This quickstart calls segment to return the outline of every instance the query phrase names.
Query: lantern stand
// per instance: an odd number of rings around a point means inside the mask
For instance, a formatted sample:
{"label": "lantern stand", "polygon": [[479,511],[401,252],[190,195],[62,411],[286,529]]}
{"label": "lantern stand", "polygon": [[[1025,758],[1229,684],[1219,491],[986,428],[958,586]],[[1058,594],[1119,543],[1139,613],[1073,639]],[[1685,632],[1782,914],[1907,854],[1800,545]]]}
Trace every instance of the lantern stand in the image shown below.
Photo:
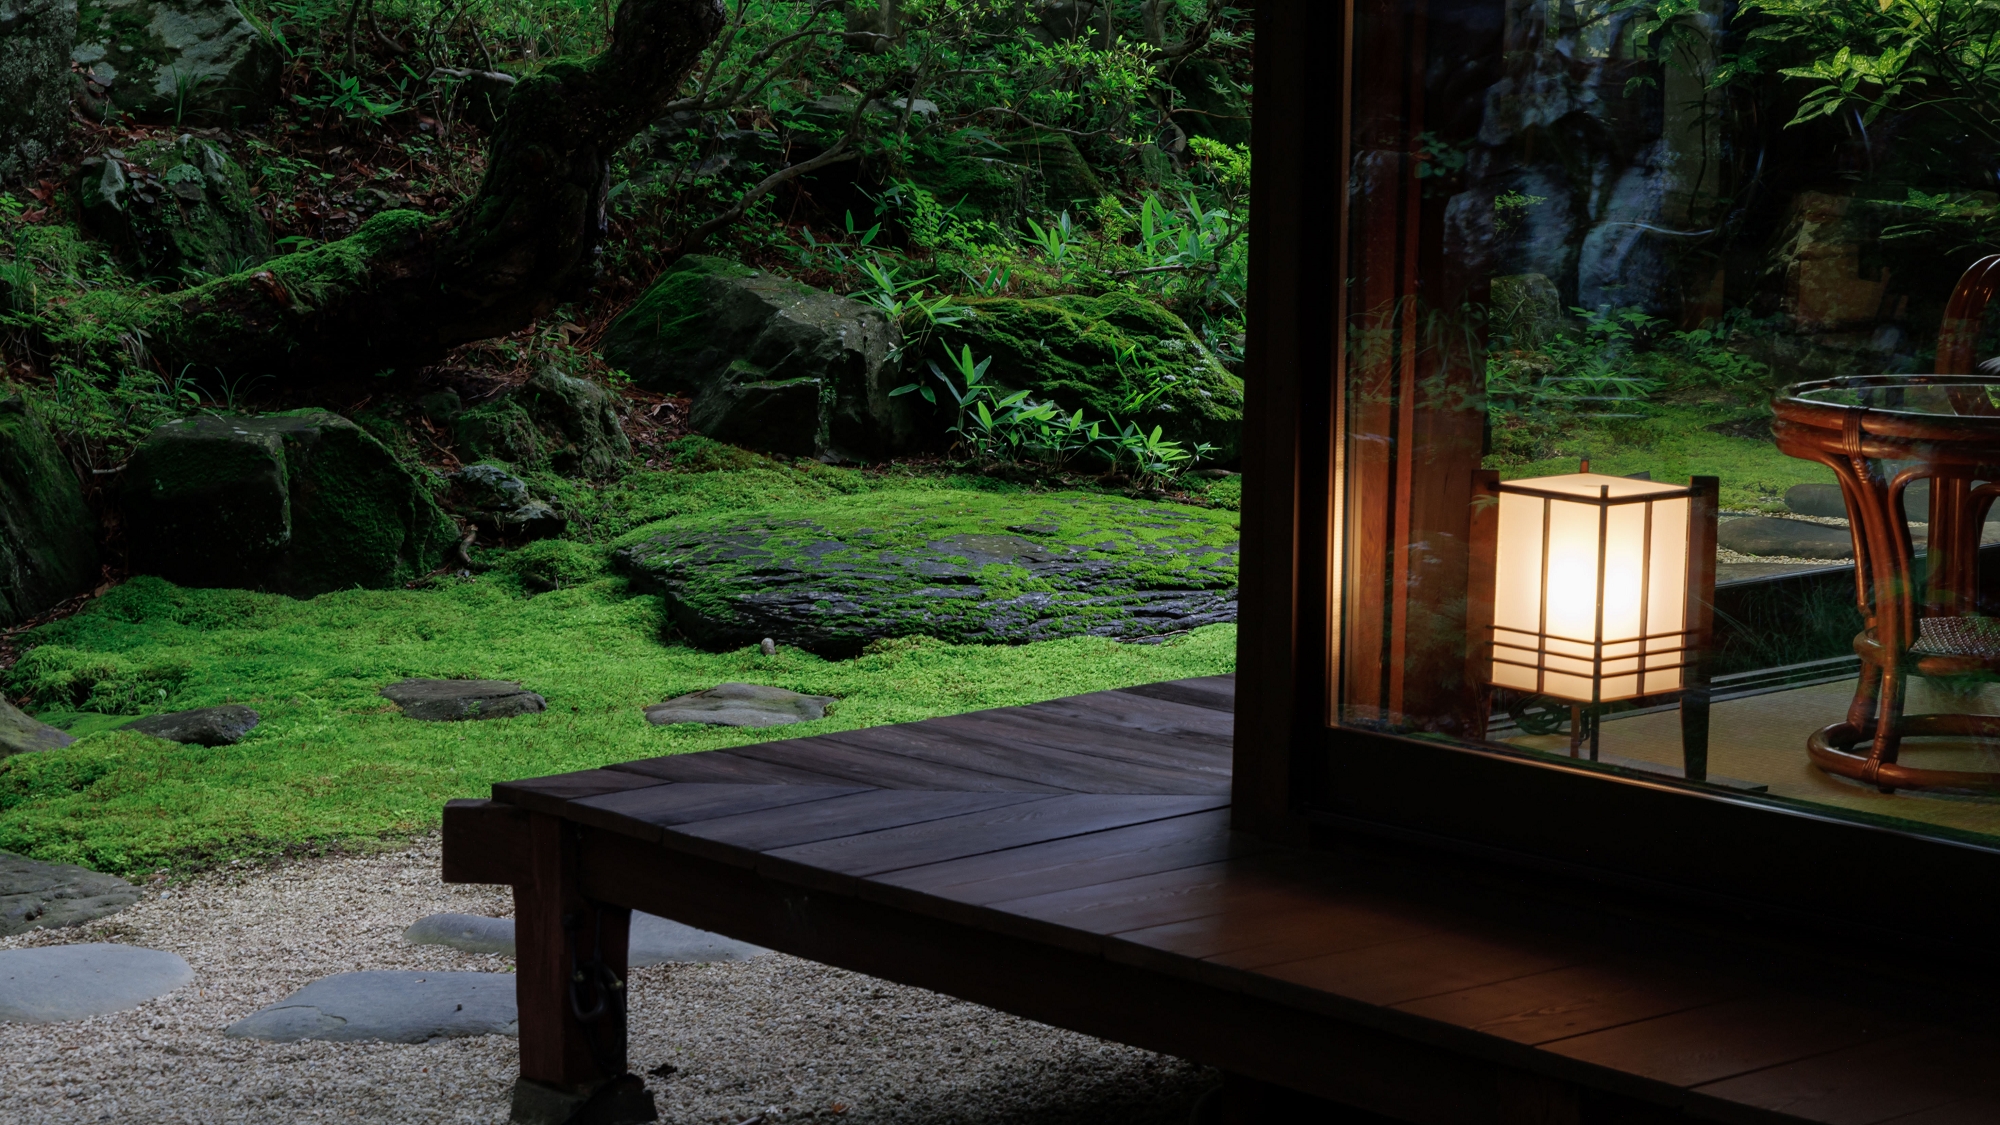
{"label": "lantern stand", "polygon": [[[1571,705],[1571,756],[1598,760],[1602,718],[1612,702],[1645,705],[1679,701],[1685,778],[1706,781],[1719,478],[1697,475],[1684,487],[1589,474],[1587,461],[1580,474],[1504,482],[1490,469],[1474,475],[1469,551],[1467,681],[1474,686],[1472,735],[1485,738],[1495,689],[1506,688],[1563,700]],[[1648,620],[1662,610],[1669,621]]]}

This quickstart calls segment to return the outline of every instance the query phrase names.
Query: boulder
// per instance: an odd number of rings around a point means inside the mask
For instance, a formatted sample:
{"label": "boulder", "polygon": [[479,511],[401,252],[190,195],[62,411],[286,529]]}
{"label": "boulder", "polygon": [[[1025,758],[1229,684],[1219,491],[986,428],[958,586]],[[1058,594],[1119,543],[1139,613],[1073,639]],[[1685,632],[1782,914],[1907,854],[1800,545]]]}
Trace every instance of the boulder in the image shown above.
{"label": "boulder", "polygon": [[124,724],[120,728],[177,743],[210,746],[230,745],[237,742],[261,721],[257,711],[241,706],[219,706],[147,716]]}
{"label": "boulder", "polygon": [[352,422],[329,412],[308,410],[276,416],[183,418],[158,426],[137,449],[128,467],[123,501],[133,569],[189,586],[259,588],[304,597],[344,588],[394,588],[434,570],[458,535],[423,483],[373,437]]}
{"label": "boulder", "polygon": [[554,470],[565,474],[601,478],[617,475],[631,454],[631,445],[622,428],[618,397],[596,384],[563,373],[553,367],[544,367],[514,394],[530,418],[537,424],[544,438],[543,448]]}
{"label": "boulder", "polygon": [[523,468],[550,468],[567,475],[602,478],[618,475],[632,451],[622,427],[618,396],[595,384],[546,366],[521,387],[457,415],[453,426],[460,456],[467,460],[492,460]]}
{"label": "boulder", "polygon": [[520,683],[506,681],[409,679],[385,686],[378,693],[396,703],[408,718],[426,721],[458,721],[497,719],[545,711],[546,703],[542,696],[524,689]]}
{"label": "boulder", "polygon": [[878,308],[712,257],[692,256],[676,264],[608,330],[603,349],[606,360],[649,389],[691,396],[693,427],[713,438],[756,449],[799,456],[868,459],[907,449],[917,437],[917,418],[907,399],[890,397],[901,378],[891,358],[900,332]]}
{"label": "boulder", "polygon": [[567,518],[558,513],[546,502],[534,496],[523,480],[494,465],[477,464],[463,468],[453,476],[453,495],[458,511],[476,526],[503,539],[534,539],[560,535],[567,527]]}
{"label": "boulder", "polygon": [[643,528],[620,541],[613,560],[639,591],[663,594],[672,630],[706,648],[727,650],[768,638],[827,656],[852,656],[874,639],[925,634],[958,643],[1021,643],[1082,634],[1144,641],[1236,618],[1236,534],[1233,514],[1103,496],[1061,493],[1028,497],[945,491],[920,499],[875,500],[865,495],[840,502],[678,518]]}
{"label": "boulder", "polygon": [[[1239,451],[1243,395],[1243,380],[1229,372],[1176,315],[1147,300],[1128,295],[1033,298],[969,298],[968,312],[959,323],[933,335],[929,358],[963,387],[947,354],[969,345],[976,360],[991,358],[987,378],[1013,390],[1030,390],[1070,411],[1082,408],[1089,419],[1135,421],[1148,430],[1158,424],[1167,438],[1189,445],[1203,441],[1216,446],[1215,459],[1234,460]],[[936,378],[926,369],[923,380]]]}
{"label": "boulder", "polygon": [[72,864],[47,863],[0,851],[0,938],[39,928],[55,928],[79,924],[115,913],[139,900],[139,889],[122,879]]}
{"label": "boulder", "polygon": [[282,57],[275,43],[229,0],[82,0],[72,59],[84,74],[83,102],[99,114],[119,110],[144,120],[183,125],[241,124],[264,120],[277,99]]}
{"label": "boulder", "polygon": [[228,1026],[225,1036],[280,1042],[309,1040],[420,1043],[442,1038],[517,1034],[516,977],[510,973],[494,973],[378,970],[340,973],[314,982],[285,998]]}
{"label": "boulder", "polygon": [[806,695],[776,687],[739,683],[723,683],[714,688],[687,694],[643,708],[647,721],[654,725],[690,723],[718,726],[760,728],[814,721],[825,717],[827,706],[835,701],[834,697]]}
{"label": "boulder", "polygon": [[59,1023],[126,1010],[193,982],[195,974],[183,958],[172,953],[119,944],[85,943],[0,951],[0,1021]]}
{"label": "boulder", "polygon": [[76,0],[9,0],[0,19],[0,182],[20,179],[55,153],[67,129],[71,91],[70,56],[76,33],[78,14]]}
{"label": "boulder", "polygon": [[1844,560],[1853,558],[1852,536],[1848,528],[1811,522],[1773,517],[1748,517],[1722,523],[1718,529],[1718,543],[1724,548],[1747,555],[1805,559]]}
{"label": "boulder", "polygon": [[0,699],[0,760],[15,754],[65,747],[74,742],[74,737],[59,729],[40,722],[20,710],[4,699]]}
{"label": "boulder", "polygon": [[98,523],[84,499],[78,478],[40,418],[17,396],[0,399],[0,628],[22,622],[91,587],[99,576]]}
{"label": "boulder", "polygon": [[86,158],[80,164],[74,187],[83,219],[92,230],[114,246],[122,258],[143,276],[162,276],[179,281],[240,272],[273,255],[268,226],[253,206],[247,176],[219,142],[184,134],[174,140],[149,140]]}

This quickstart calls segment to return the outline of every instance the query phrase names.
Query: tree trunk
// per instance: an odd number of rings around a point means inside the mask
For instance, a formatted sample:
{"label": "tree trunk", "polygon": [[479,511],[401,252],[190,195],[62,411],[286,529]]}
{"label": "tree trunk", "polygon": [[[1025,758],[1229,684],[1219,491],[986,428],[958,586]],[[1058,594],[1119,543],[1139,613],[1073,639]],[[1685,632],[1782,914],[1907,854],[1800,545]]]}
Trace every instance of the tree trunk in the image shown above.
{"label": "tree trunk", "polygon": [[151,351],[173,371],[273,374],[288,384],[433,363],[451,347],[523,328],[593,279],[606,225],[609,157],[658,115],[725,22],[724,0],[622,0],[608,49],[589,60],[560,60],[516,85],[489,147],[487,173],[477,194],[441,220],[404,210],[376,215],[347,239],[269,262],[259,269],[144,302],[138,319]]}

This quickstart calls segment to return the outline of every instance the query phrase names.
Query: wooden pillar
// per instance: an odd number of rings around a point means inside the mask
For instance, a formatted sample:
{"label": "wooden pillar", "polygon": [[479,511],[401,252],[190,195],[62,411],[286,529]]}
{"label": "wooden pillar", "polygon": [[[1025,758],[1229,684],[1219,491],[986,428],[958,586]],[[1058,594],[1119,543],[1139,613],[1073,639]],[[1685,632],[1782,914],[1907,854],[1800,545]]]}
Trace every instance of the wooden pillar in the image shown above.
{"label": "wooden pillar", "polygon": [[528,829],[528,862],[525,877],[515,883],[517,988],[521,1074],[515,1090],[513,1120],[518,1125],[555,1125],[576,1120],[613,1125],[658,1120],[651,1098],[640,1080],[627,1073],[625,1004],[630,910],[590,902],[581,894],[578,867],[581,826],[544,814],[530,813]]}
{"label": "wooden pillar", "polygon": [[1683,691],[1680,710],[1685,778],[1692,781],[1706,780],[1708,762],[1715,581],[1715,559],[1719,501],[1719,477],[1697,475],[1689,481],[1695,493],[1690,502],[1690,521],[1688,591],[1688,665],[1683,671]]}

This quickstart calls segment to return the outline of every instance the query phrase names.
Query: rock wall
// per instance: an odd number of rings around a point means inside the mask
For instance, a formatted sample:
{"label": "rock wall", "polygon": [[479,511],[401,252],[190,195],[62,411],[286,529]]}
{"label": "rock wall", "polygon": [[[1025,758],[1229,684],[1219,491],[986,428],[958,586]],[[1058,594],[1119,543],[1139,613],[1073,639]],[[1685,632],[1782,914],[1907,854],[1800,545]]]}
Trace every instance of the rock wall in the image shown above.
{"label": "rock wall", "polygon": [[63,137],[68,123],[71,89],[69,61],[78,21],[77,0],[0,0],[0,181],[16,180],[53,154]]}
{"label": "rock wall", "polygon": [[32,617],[91,586],[99,576],[98,524],[85,500],[77,477],[41,420],[17,396],[0,400],[0,626],[9,626]]}
{"label": "rock wall", "polygon": [[229,0],[82,0],[72,59],[84,73],[84,103],[100,112],[116,109],[146,120],[182,125],[235,124],[265,119],[277,97],[282,60],[276,45]]}

